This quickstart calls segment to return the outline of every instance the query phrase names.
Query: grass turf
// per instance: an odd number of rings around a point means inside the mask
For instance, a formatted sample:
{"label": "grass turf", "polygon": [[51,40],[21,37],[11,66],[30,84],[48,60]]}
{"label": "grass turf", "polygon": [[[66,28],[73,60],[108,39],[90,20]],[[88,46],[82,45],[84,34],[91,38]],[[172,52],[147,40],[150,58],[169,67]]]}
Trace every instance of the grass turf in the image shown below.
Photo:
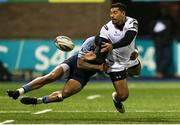
{"label": "grass turf", "polygon": [[[115,108],[112,101],[111,94],[114,90],[113,86],[111,82],[107,82],[101,83],[96,82],[94,83],[89,83],[82,91],[75,95],[59,103],[43,104],[34,106],[24,105],[19,102],[19,100],[13,100],[6,96],[6,89],[14,89],[21,86],[23,84],[11,83],[0,83],[0,123],[7,120],[14,120],[13,124],[132,124],[151,124],[156,123],[169,124],[180,123],[180,83],[172,83],[168,82],[164,83],[142,83],[144,82],[136,83],[129,83],[129,91],[130,95],[127,101],[124,102],[126,113],[123,114],[116,112]],[[38,97],[46,95],[63,87],[63,84],[54,83],[47,85],[40,89],[28,93],[22,96],[34,96]],[[39,114],[32,114],[45,109],[52,109],[52,111],[47,113]],[[87,96],[98,95],[98,97],[94,99],[88,100]]]}

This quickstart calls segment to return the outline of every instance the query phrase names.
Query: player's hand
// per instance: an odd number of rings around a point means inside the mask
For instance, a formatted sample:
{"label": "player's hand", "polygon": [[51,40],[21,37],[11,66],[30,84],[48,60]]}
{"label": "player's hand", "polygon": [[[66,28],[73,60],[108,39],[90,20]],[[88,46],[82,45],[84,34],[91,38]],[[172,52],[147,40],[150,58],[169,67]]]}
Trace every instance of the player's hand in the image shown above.
{"label": "player's hand", "polygon": [[135,51],[131,53],[130,60],[135,60],[138,56],[138,52]]}
{"label": "player's hand", "polygon": [[95,60],[96,58],[96,54],[92,51],[88,51],[90,52],[85,53],[82,58],[86,61]]}
{"label": "player's hand", "polygon": [[101,48],[102,47],[101,51],[102,53],[105,52],[111,52],[113,48],[112,44],[106,42],[102,42]]}
{"label": "player's hand", "polygon": [[100,71],[107,71],[109,68],[108,64],[106,63],[104,63],[100,65]]}

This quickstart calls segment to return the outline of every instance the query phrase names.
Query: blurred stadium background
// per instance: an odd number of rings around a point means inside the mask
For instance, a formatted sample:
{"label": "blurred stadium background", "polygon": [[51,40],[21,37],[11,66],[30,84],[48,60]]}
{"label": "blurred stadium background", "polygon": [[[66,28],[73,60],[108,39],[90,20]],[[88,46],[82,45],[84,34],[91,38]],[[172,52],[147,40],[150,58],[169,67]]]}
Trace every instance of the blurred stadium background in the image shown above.
{"label": "blurred stadium background", "polygon": [[[176,123],[180,123],[179,118],[178,100],[180,87],[179,81],[180,75],[180,13],[180,0],[95,0],[0,0],[0,79],[1,97],[0,95],[1,108],[0,115],[1,113],[0,123],[10,118],[21,120],[14,123],[21,123]],[[103,105],[107,101],[103,98],[102,111],[100,107],[95,106],[102,103],[98,102],[94,105],[83,102],[82,107],[75,105],[77,100],[81,100],[83,97],[78,96],[61,106],[65,109],[61,112],[55,112],[56,115],[68,114],[67,115],[62,122],[56,119],[43,121],[43,116],[41,117],[42,121],[37,122],[33,121],[31,122],[27,120],[28,113],[34,111],[43,109],[41,106],[36,109],[32,107],[26,112],[23,111],[27,109],[15,101],[14,107],[8,108],[12,104],[5,95],[6,89],[19,87],[23,84],[17,84],[17,82],[24,83],[40,75],[46,74],[54,68],[58,64],[78,51],[85,38],[97,34],[102,26],[109,21],[109,9],[111,2],[115,2],[119,1],[125,3],[128,8],[128,15],[139,20],[139,33],[136,41],[140,54],[140,59],[142,63],[142,74],[140,78],[133,80],[130,89],[133,95],[129,102],[127,102],[127,106],[130,110],[125,116],[121,116],[120,120],[116,120],[120,117],[116,113],[112,112],[113,108],[113,104],[111,104]],[[154,84],[147,84],[146,80],[157,80],[155,76],[156,72],[156,67],[153,41],[149,31],[148,23],[156,16],[160,8],[167,8],[177,23],[177,27],[174,27],[177,33],[173,43],[173,51],[174,51],[172,67],[169,71],[173,73],[173,77],[161,79],[161,83],[153,81]],[[59,35],[65,35],[71,37],[76,45],[74,50],[68,53],[57,50],[53,42],[54,38]],[[84,112],[91,109],[100,111],[94,117],[90,116],[86,113],[82,119],[81,116],[84,114],[72,115],[67,119],[69,113],[75,112],[75,109],[81,109],[85,106]],[[98,90],[92,85],[87,92],[96,91],[106,90],[109,87],[108,91],[102,91],[102,93],[108,92],[109,96],[113,89],[111,83],[107,81],[111,85],[103,84],[97,84],[99,90]],[[93,78],[96,80],[110,80],[104,73],[99,73]],[[16,117],[17,110],[20,110],[23,120]],[[105,109],[107,109],[104,113],[109,112],[110,117],[99,114]],[[136,81],[141,79],[140,86],[136,86]],[[66,110],[65,106],[72,104],[75,107],[68,107]],[[149,102],[149,96],[152,100],[156,100],[153,103]],[[139,105],[137,104],[143,100],[148,100]],[[51,84],[43,93],[43,94],[50,89]],[[161,98],[165,98],[169,100],[166,100],[157,101]],[[53,114],[50,114],[49,118],[53,119]],[[171,105],[165,104],[170,101],[172,101]],[[135,111],[136,106],[141,110]],[[58,106],[54,104],[54,111]],[[103,119],[97,119],[96,118],[101,116]],[[50,108],[50,106],[44,106],[44,108]],[[84,93],[84,95],[88,95],[90,93]],[[139,98],[144,94],[144,98]],[[34,117],[29,117],[32,119],[37,119]],[[97,120],[93,122],[90,121],[95,119]],[[150,107],[146,106],[151,103]],[[145,89],[147,93],[143,93]],[[169,82],[169,79],[174,81]],[[56,86],[52,90],[58,87]],[[164,94],[167,97],[163,97]],[[142,109],[148,109],[145,111]],[[76,119],[80,120],[77,122]]]}
{"label": "blurred stadium background", "polygon": [[[117,1],[103,0],[35,0],[0,0],[0,48],[0,59],[2,63],[12,74],[12,79],[21,79],[17,76],[21,74],[26,77],[24,78],[34,77],[35,74],[40,73],[44,74],[50,71],[53,67],[66,58],[77,52],[84,39],[90,36],[97,34],[102,26],[109,20],[109,9],[111,2],[115,2]],[[140,52],[140,57],[142,64],[142,77],[151,77],[155,76],[156,66],[154,59],[154,48],[151,36],[150,37],[148,25],[150,22],[157,14],[161,8],[168,8],[171,14],[179,25],[173,29],[178,32],[174,42],[174,51],[173,64],[175,68],[171,71],[177,76],[180,76],[180,59],[179,50],[180,46],[178,42],[180,38],[179,30],[180,14],[179,16],[180,6],[180,2],[170,0],[167,2],[160,0],[125,0],[120,2],[122,2],[126,4],[128,8],[128,15],[137,18],[139,22],[139,32],[137,40],[137,45]],[[54,38],[59,35],[65,35],[71,37],[74,41],[76,45],[74,51],[67,53],[57,51],[53,43]]]}
{"label": "blurred stadium background", "polygon": [[[0,59],[3,65],[14,75],[14,80],[16,74],[23,74],[27,78],[28,73],[32,77],[38,72],[44,74],[50,71],[53,67],[66,58],[77,52],[84,39],[90,36],[97,34],[102,26],[109,20],[109,9],[111,2],[115,2],[119,0],[112,1],[108,0],[39,0],[0,0],[0,28]],[[180,76],[180,59],[179,50],[180,46],[178,42],[180,38],[179,29],[180,21],[180,17],[179,13],[180,9],[180,2],[170,0],[167,2],[160,0],[126,0],[124,1],[120,1],[127,5],[128,9],[128,15],[137,18],[139,22],[139,32],[137,40],[137,45],[140,52],[140,57],[142,64],[142,77],[151,77],[155,76],[156,66],[154,59],[154,48],[148,25],[157,14],[161,8],[167,8],[178,24],[174,29],[177,33],[174,43],[174,51],[173,64],[175,68],[170,70],[177,76]],[[53,43],[53,39],[59,35],[65,35],[71,37],[74,41],[76,45],[75,49],[72,52],[68,53],[61,52],[56,49]]]}

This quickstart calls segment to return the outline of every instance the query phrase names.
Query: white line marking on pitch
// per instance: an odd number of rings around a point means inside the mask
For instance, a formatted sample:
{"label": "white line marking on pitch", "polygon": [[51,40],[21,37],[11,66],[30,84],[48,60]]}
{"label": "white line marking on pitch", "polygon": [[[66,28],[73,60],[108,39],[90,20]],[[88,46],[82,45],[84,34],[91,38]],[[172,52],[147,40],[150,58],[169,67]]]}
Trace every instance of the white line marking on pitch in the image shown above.
{"label": "white line marking on pitch", "polygon": [[3,112],[4,114],[7,113],[30,113],[32,111],[21,111],[15,110],[17,111],[0,111],[1,115]]}
{"label": "white line marking on pitch", "polygon": [[0,123],[1,124],[11,123],[15,121],[13,120],[5,120],[5,121]]}
{"label": "white line marking on pitch", "polygon": [[[51,112],[64,113],[62,112],[71,113],[71,112],[74,113],[72,112],[77,113],[84,113],[82,112],[87,113],[85,112],[89,113],[93,113],[97,112],[102,113],[109,113],[118,112],[115,110],[105,110],[99,111],[101,110],[97,111],[95,111],[91,110],[93,111],[80,110],[76,110],[72,111],[73,110],[69,111],[61,110],[57,111],[59,110],[54,111],[51,109],[47,109],[33,113],[31,112],[33,111],[21,111],[23,110],[19,111],[18,110],[16,111],[0,111],[1,114],[12,113],[10,114],[15,113],[29,113],[36,114],[40,114],[48,112],[49,112],[53,111]],[[180,112],[180,110],[158,110],[160,111],[156,110],[157,111],[153,110],[129,110],[125,111],[128,113],[128,112],[132,113],[135,112],[140,113],[144,112],[144,113],[148,112],[146,113],[167,113]]]}
{"label": "white line marking on pitch", "polygon": [[91,100],[102,97],[103,96],[96,94],[98,95],[92,95],[87,97],[88,100]]}
{"label": "white line marking on pitch", "polygon": [[40,111],[39,111],[31,114],[41,114],[45,113],[50,112],[53,110],[51,109],[47,109]]}
{"label": "white line marking on pitch", "polygon": [[[143,113],[141,112],[146,113],[146,112],[149,113],[165,113],[176,112],[180,112],[180,111],[176,110],[168,110],[164,111],[162,110],[158,111],[150,110],[128,110],[125,112],[128,112],[133,113],[131,112]],[[85,113],[83,112],[87,113],[85,112],[90,113],[98,112],[101,113],[108,113],[119,112],[115,110],[113,111],[114,110],[108,111],[109,110],[95,111],[82,111],[76,110],[74,111],[52,111],[55,112],[63,112],[72,113],[70,112],[74,113],[72,112],[81,113]]]}

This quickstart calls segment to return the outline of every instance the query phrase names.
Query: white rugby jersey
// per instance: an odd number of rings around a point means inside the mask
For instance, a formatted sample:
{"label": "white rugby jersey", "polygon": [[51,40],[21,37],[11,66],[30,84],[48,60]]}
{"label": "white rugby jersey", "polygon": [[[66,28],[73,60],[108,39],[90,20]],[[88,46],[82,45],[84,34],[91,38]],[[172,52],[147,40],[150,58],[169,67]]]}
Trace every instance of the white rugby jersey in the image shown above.
{"label": "white rugby jersey", "polygon": [[[105,25],[101,28],[100,35],[100,37],[104,38],[111,41],[112,43],[112,44],[117,42],[121,40],[125,35],[126,32],[130,30],[138,32],[138,21],[136,19],[129,17],[126,16],[126,21],[122,31],[120,29],[116,28],[114,24],[110,21]],[[131,53],[134,51],[135,47],[135,37],[131,43],[132,44],[130,44],[126,46],[114,49],[112,51],[108,56],[107,59],[112,62],[118,62],[120,64],[124,64],[128,62],[130,58]]]}

